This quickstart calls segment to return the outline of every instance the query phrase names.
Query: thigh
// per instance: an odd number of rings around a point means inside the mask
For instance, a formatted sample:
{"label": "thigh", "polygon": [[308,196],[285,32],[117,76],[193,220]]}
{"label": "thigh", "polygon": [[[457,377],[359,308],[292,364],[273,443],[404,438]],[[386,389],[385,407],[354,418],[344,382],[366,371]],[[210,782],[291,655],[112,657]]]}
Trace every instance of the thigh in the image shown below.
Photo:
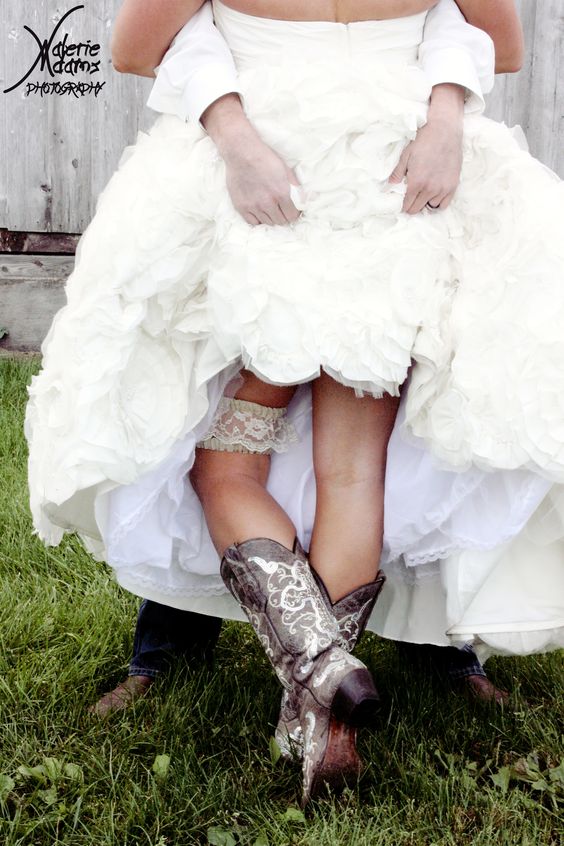
{"label": "thigh", "polygon": [[287,406],[295,392],[297,386],[280,386],[271,384],[263,381],[251,371],[246,370],[242,370],[240,375],[244,379],[242,386],[235,392],[235,398],[251,402],[270,407],[279,408]]}
{"label": "thigh", "polygon": [[342,470],[343,461],[353,470],[371,472],[382,469],[389,440],[398,410],[400,398],[385,394],[380,400],[369,396],[357,397],[353,389],[342,385],[324,373],[313,383],[312,400],[314,461],[316,473],[331,473],[335,470]]}
{"label": "thigh", "polygon": [[[252,478],[260,481],[261,485],[266,485],[270,464],[270,455],[259,452],[237,452],[197,448],[195,462],[190,475],[193,484],[198,487],[203,473],[208,481],[216,479],[222,485],[226,475]],[[265,407],[281,409],[286,408],[296,390],[296,386],[279,386],[264,382],[251,371],[242,370],[240,374],[243,381],[234,394],[235,399]],[[234,424],[242,430],[247,424],[247,420],[237,419]],[[242,412],[245,418],[253,416],[252,407]],[[226,428],[232,427],[229,411],[229,420],[223,422]]]}

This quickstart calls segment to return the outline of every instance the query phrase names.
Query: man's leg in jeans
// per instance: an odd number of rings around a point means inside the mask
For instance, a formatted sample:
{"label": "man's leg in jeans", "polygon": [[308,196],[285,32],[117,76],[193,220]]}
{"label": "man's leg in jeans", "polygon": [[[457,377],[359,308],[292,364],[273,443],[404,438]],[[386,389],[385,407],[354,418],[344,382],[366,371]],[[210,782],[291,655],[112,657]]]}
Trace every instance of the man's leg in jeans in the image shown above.
{"label": "man's leg in jeans", "polygon": [[509,701],[509,693],[496,687],[490,680],[471,645],[467,644],[459,649],[452,647],[446,647],[451,651],[447,657],[446,670],[452,682],[462,688],[475,699],[487,702],[494,702],[500,705],[506,705]]}
{"label": "man's leg in jeans", "polygon": [[132,657],[130,664],[128,678],[109,693],[105,695],[89,710],[99,716],[105,716],[112,712],[126,708],[137,699],[145,695],[155,679],[168,670],[176,658],[183,657],[190,662],[210,664],[220,631],[222,621],[218,618],[173,608],[148,600],[143,600],[138,615]]}
{"label": "man's leg in jeans", "polygon": [[447,676],[454,685],[475,699],[486,702],[495,702],[501,705],[506,705],[509,701],[509,695],[506,691],[499,689],[489,680],[485,671],[471,645],[467,644],[463,648],[437,646],[428,644],[416,644],[401,642],[396,642],[398,649],[412,667],[415,666],[428,672],[434,671],[443,677]]}

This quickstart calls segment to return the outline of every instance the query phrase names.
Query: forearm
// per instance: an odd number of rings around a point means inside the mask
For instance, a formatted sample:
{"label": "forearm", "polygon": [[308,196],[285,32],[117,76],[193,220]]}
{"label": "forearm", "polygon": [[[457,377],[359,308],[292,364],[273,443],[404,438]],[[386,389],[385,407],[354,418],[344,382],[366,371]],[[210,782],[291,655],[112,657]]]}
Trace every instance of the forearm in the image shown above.
{"label": "forearm", "polygon": [[427,117],[427,122],[443,123],[446,130],[454,130],[461,129],[464,115],[464,108],[465,92],[463,87],[459,85],[447,83],[444,83],[433,86]]}
{"label": "forearm", "polygon": [[151,77],[155,77],[154,70],[160,63],[172,40],[185,23],[194,15],[203,4],[204,0],[124,0],[114,23],[110,44],[112,62],[116,71]]}
{"label": "forearm", "polygon": [[524,49],[523,31],[514,0],[457,0],[458,5],[468,22],[488,33],[494,42],[496,59],[495,66],[496,73],[507,73],[519,71],[523,63]]}
{"label": "forearm", "polygon": [[239,154],[244,154],[249,142],[258,139],[258,134],[246,116],[239,96],[235,93],[229,93],[214,101],[203,113],[200,120],[207,133],[215,143],[220,155],[225,158],[235,151]]}

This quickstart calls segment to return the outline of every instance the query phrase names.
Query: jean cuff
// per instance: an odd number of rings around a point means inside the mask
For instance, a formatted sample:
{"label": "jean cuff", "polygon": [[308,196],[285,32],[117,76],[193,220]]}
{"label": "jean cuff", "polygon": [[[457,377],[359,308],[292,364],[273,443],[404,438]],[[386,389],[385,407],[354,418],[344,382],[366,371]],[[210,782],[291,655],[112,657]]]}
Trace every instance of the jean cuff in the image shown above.
{"label": "jean cuff", "polygon": [[452,681],[460,680],[469,676],[474,675],[485,677],[487,677],[486,673],[482,665],[478,662],[475,664],[471,664],[463,668],[448,668],[448,674]]}
{"label": "jean cuff", "polygon": [[136,676],[140,675],[149,677],[153,679],[157,678],[163,672],[159,670],[149,669],[149,668],[130,665],[128,672],[128,676]]}

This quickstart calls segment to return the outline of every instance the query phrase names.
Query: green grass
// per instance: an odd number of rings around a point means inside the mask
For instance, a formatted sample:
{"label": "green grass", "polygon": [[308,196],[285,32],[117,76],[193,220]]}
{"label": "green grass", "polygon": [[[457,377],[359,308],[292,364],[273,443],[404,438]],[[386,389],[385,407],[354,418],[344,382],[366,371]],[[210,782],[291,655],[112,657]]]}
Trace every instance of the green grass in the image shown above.
{"label": "green grass", "polygon": [[[301,778],[294,767],[270,760],[269,741],[277,715],[278,685],[248,626],[224,624],[213,671],[195,671],[181,665],[155,686],[153,695],[130,711],[103,722],[87,715],[86,707],[124,675],[130,653],[138,599],[117,588],[107,568],[92,561],[72,537],[56,548],[45,548],[32,534],[27,502],[25,441],[22,432],[27,383],[38,367],[38,360],[1,358],[0,363],[0,443],[2,474],[0,513],[0,842],[3,846],[55,844],[173,846],[213,843],[282,846],[321,846],[339,844],[366,846],[560,845],[564,840],[564,764],[564,665],[561,652],[537,658],[493,660],[487,665],[494,680],[525,697],[530,707],[514,713],[473,705],[431,680],[404,669],[392,645],[367,635],[359,652],[374,672],[384,699],[379,725],[361,738],[361,749],[368,766],[358,788],[339,800],[329,799],[315,803],[303,818],[297,811]],[[170,766],[155,774],[152,766],[157,755],[169,756]],[[531,755],[517,767],[523,778],[511,778],[514,763]]]}

